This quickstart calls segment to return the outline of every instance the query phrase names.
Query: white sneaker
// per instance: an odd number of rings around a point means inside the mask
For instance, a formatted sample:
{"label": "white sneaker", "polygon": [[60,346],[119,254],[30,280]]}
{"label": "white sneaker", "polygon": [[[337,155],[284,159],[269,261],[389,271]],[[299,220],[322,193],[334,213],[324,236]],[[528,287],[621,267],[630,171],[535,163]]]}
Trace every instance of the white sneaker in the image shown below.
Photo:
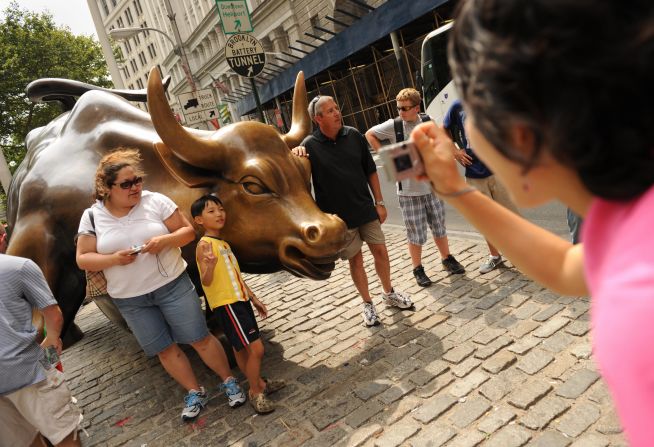
{"label": "white sneaker", "polygon": [[371,327],[380,324],[379,318],[373,303],[371,302],[364,302],[363,307],[363,311],[362,313],[364,322],[366,326]]}
{"label": "white sneaker", "polygon": [[397,291],[393,289],[387,294],[382,291],[382,298],[386,303],[404,310],[413,306],[413,304],[409,296],[403,292]]}
{"label": "white sneaker", "polygon": [[205,407],[209,399],[205,391],[204,387],[200,387],[200,390],[190,390],[184,398],[185,405],[182,414],[182,420],[187,421],[195,419],[203,408]]}
{"label": "white sneaker", "polygon": [[503,261],[501,255],[499,256],[489,256],[489,258],[480,266],[479,271],[482,274],[488,273],[498,267]]}

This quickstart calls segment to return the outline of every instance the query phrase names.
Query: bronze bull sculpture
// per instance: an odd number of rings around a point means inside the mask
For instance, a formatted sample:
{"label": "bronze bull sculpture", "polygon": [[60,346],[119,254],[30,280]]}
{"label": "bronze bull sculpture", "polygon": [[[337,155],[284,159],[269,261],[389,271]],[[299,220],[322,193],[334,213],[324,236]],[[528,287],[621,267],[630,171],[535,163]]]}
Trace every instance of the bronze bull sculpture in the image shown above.
{"label": "bronze bull sculpture", "polygon": [[[310,193],[310,165],[306,160],[293,156],[289,149],[299,144],[310,131],[306,89],[302,72],[298,73],[293,98],[292,128],[284,136],[271,126],[256,122],[239,122],[212,132],[184,128],[175,119],[168,105],[158,70],[152,68],[147,89],[148,115],[115,94],[94,90],[83,93],[69,112],[62,114],[46,126],[30,132],[26,140],[27,156],[16,172],[8,194],[8,219],[11,233],[7,253],[33,259],[42,269],[64,314],[65,321],[64,332],[71,325],[84,297],[84,274],[76,266],[73,242],[83,210],[92,204],[95,169],[101,156],[117,147],[126,146],[140,149],[146,174],[145,188],[163,193],[172,199],[189,219],[190,204],[198,197],[209,192],[216,192],[223,201],[228,217],[223,235],[230,243],[243,271],[254,273],[274,272],[284,269],[296,275],[316,279],[327,279],[333,270],[337,254],[344,242],[346,226],[337,216],[325,214],[319,210]],[[182,250],[192,277],[199,286],[193,243]],[[51,95],[41,94],[47,100],[61,100],[67,96],[59,92]]]}

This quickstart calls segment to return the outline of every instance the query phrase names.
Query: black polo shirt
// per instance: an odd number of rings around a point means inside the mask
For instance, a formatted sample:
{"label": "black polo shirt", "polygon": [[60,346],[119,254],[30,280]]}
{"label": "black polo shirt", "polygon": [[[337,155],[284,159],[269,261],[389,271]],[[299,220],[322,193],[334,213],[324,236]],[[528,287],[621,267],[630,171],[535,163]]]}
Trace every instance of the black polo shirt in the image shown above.
{"label": "black polo shirt", "polygon": [[368,176],[376,171],[376,166],[370,153],[367,142],[362,134],[358,130],[344,125],[337,135],[335,141],[330,139],[321,132],[319,128],[303,140],[302,145],[306,147],[311,165],[314,190],[317,204],[323,212],[335,214],[345,221],[348,228],[355,228],[361,225],[372,221],[378,217],[368,186]]}

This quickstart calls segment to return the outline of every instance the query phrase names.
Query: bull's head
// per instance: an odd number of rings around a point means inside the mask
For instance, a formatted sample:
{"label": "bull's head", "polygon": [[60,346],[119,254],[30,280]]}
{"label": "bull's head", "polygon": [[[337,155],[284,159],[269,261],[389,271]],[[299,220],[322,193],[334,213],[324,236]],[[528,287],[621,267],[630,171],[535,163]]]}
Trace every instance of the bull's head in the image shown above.
{"label": "bull's head", "polygon": [[148,105],[154,126],[162,141],[154,143],[156,151],[168,171],[180,182],[189,187],[217,192],[224,204],[227,214],[226,225],[221,234],[231,245],[245,271],[273,271],[282,267],[298,275],[319,279],[326,279],[333,269],[337,253],[343,246],[346,229],[344,222],[336,216],[324,214],[316,205],[310,194],[310,166],[308,161],[291,155],[290,149],[298,145],[310,131],[310,121],[307,110],[307,96],[303,73],[298,74],[294,90],[292,127],[288,134],[282,136],[271,126],[257,122],[241,122],[224,127],[215,132],[186,129],[176,121],[165,98],[158,69],[154,68],[150,73],[148,84]]}

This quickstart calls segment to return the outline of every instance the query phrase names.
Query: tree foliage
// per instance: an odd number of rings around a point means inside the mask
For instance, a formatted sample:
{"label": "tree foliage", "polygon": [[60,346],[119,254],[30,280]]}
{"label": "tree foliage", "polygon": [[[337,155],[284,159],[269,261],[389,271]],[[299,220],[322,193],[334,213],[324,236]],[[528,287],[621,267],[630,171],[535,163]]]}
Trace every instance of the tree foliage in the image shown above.
{"label": "tree foliage", "polygon": [[99,43],[89,36],[73,35],[68,27],[58,27],[50,13],[34,13],[20,7],[17,2],[12,2],[8,8],[3,11],[0,23],[0,143],[7,162],[15,161],[17,166],[25,155],[24,139],[29,131],[46,124],[62,112],[58,103],[33,104],[26,98],[25,89],[30,82],[40,78],[66,78],[106,87],[112,86],[108,73],[107,66]]}

